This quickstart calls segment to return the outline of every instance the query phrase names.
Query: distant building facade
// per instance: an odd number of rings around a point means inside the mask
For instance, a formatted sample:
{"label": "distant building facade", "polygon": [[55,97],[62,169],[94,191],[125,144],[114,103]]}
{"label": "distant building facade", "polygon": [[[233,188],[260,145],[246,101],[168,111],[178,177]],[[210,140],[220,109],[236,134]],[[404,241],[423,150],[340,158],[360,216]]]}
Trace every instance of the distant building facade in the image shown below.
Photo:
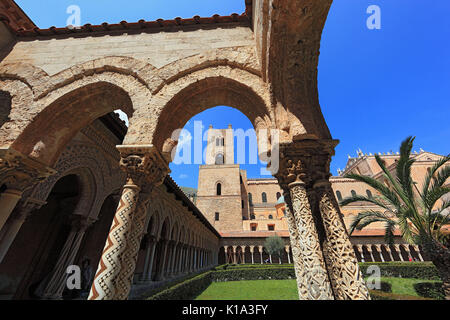
{"label": "distant building facade", "polygon": [[[285,204],[281,189],[276,179],[272,178],[254,179],[248,178],[245,170],[240,169],[239,165],[234,163],[234,139],[226,139],[226,129],[214,129],[210,126],[208,137],[207,158],[214,159],[214,163],[200,166],[196,205],[209,221],[222,235],[219,262],[244,263],[260,263],[268,258],[263,246],[266,238],[273,235],[277,235],[283,238],[286,244],[286,253],[283,262],[291,262],[288,226],[285,216]],[[360,231],[356,230],[350,237],[359,261],[396,261],[423,260],[419,247],[405,244],[398,229],[395,233],[395,246],[388,246],[384,240],[384,224],[375,223]],[[348,173],[353,173],[371,176],[384,182],[381,170],[377,163],[373,154],[364,154],[359,150],[355,158],[349,157],[345,170],[339,170],[339,175],[330,178],[333,190],[338,201],[355,194],[371,197],[376,196],[376,191],[363,183],[343,177]],[[427,172],[442,156],[422,150],[413,154],[415,162],[412,168],[412,176],[418,191],[421,187]],[[347,230],[358,213],[367,210],[379,210],[376,206],[365,203],[354,203],[342,208],[341,211]],[[394,171],[400,154],[388,153],[380,155],[387,165],[389,170]]]}

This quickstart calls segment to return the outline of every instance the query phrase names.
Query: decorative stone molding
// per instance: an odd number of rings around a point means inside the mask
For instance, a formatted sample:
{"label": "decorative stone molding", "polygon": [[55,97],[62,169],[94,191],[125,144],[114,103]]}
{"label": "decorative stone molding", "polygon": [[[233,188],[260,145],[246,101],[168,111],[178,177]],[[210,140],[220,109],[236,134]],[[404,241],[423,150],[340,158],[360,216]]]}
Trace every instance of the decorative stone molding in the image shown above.
{"label": "decorative stone molding", "polygon": [[35,160],[23,155],[20,153],[12,149],[0,149],[0,183],[6,185],[8,189],[14,189],[22,192],[32,187],[37,183],[43,182],[49,177],[57,173],[56,171],[46,166]]}
{"label": "decorative stone molding", "polygon": [[127,173],[127,185],[135,185],[141,188],[147,187],[152,189],[154,187],[162,184],[165,178],[170,171],[169,166],[157,149],[153,145],[133,146],[122,145],[117,147],[121,156],[120,165],[121,169]]}

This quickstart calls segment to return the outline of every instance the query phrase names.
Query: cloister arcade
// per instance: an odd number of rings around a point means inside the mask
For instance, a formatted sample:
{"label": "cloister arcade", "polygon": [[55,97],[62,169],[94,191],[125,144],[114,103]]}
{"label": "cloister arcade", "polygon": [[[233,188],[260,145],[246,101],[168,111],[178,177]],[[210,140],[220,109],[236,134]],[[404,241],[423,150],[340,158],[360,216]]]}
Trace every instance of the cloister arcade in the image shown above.
{"label": "cloister arcade", "polygon": [[[133,279],[157,281],[185,272],[194,272],[217,263],[218,234],[173,184],[168,176],[172,150],[178,144],[171,134],[199,111],[219,105],[233,106],[243,112],[252,122],[256,130],[278,129],[280,141],[259,142],[262,150],[280,153],[279,169],[274,174],[284,192],[292,252],[300,298],[309,300],[326,299],[370,299],[361,276],[354,251],[345,228],[329,182],[329,165],[338,141],[333,140],[320,110],[317,85],[317,69],[321,34],[332,0],[277,1],[247,0],[245,14],[225,17],[199,18],[98,26],[86,25],[79,29],[55,28],[44,30],[37,28],[17,28],[3,21],[1,31],[11,41],[3,45],[0,66],[0,85],[8,121],[0,127],[0,183],[3,191],[0,195],[0,227],[10,239],[22,223],[13,221],[16,211],[42,204],[51,188],[46,188],[73,171],[65,171],[64,154],[82,130],[115,110],[121,109],[129,117],[129,129],[115,151],[107,150],[115,161],[107,174],[83,164],[83,172],[73,169],[80,188],[71,195],[75,220],[62,247],[58,257],[52,257],[54,268],[41,280],[43,297],[55,298],[64,292],[64,267],[76,259],[88,226],[97,219],[106,198],[118,203],[98,265],[88,299],[128,299]],[[100,179],[107,190],[87,190],[83,181]],[[101,139],[95,139],[102,149],[106,146]],[[105,225],[111,217],[105,212]],[[94,156],[100,162],[103,156]]]}

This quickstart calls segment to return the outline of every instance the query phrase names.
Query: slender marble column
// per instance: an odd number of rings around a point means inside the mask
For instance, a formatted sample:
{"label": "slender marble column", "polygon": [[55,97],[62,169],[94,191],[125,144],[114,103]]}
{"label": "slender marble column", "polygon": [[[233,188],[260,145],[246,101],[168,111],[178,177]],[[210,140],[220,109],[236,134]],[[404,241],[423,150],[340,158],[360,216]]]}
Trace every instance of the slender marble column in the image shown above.
{"label": "slender marble column", "polygon": [[400,259],[403,263],[404,259],[401,252],[400,245],[398,244],[394,244],[394,247],[399,256]]}
{"label": "slender marble column", "polygon": [[61,299],[64,290],[66,286],[66,280],[68,275],[66,272],[68,267],[74,264],[75,259],[80,247],[83,238],[87,229],[95,220],[84,217],[72,215],[70,218],[72,219],[71,224],[71,230],[64,245],[52,274],[43,292],[43,299],[53,299],[51,300]]}
{"label": "slender marble column", "polygon": [[0,241],[0,263],[2,262],[15,238],[20,230],[22,226],[31,214],[35,211],[42,207],[46,203],[32,199],[28,199],[25,203],[14,211],[8,222],[2,230]]}
{"label": "slender marble column", "polygon": [[385,261],[382,250],[381,245],[377,244],[378,245],[375,245],[376,250],[379,254],[382,262],[386,262]]}
{"label": "slender marble column", "polygon": [[145,256],[144,269],[141,277],[141,281],[149,281],[151,280],[151,276],[153,261],[156,244],[156,241],[154,236],[149,236],[148,239],[146,252]]}
{"label": "slender marble column", "polygon": [[250,246],[251,258],[252,264],[254,264],[254,246]]}
{"label": "slender marble column", "polygon": [[420,260],[421,261],[423,262],[424,260],[422,256],[420,251],[420,247],[418,245],[414,245],[414,248],[416,251]]}
{"label": "slender marble column", "polygon": [[290,246],[285,246],[285,250],[287,254],[288,260],[288,264],[291,264],[290,253]]}
{"label": "slender marble column", "polygon": [[392,254],[391,249],[389,246],[386,246],[386,249],[388,253],[391,260],[391,261],[395,261],[395,260]]}
{"label": "slender marble column", "polygon": [[263,264],[263,257],[262,252],[263,248],[264,247],[260,246],[257,248],[259,249],[260,257],[260,263]]}

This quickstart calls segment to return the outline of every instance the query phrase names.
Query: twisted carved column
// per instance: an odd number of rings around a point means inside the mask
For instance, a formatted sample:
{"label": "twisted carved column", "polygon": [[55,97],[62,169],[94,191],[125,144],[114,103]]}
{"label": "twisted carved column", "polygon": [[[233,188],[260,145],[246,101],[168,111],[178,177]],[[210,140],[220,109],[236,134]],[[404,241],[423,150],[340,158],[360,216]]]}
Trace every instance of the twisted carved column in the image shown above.
{"label": "twisted carved column", "polygon": [[333,300],[334,298],[325,263],[314,219],[312,213],[306,186],[309,178],[307,175],[307,161],[301,149],[297,149],[295,145],[291,144],[281,147],[280,169],[276,176],[282,189],[286,195],[290,195],[286,198],[287,208],[286,213],[288,221],[294,260],[296,264],[296,272],[299,295],[300,300]]}
{"label": "twisted carved column", "polygon": [[50,176],[56,173],[56,171],[35,160],[23,155],[18,152],[11,149],[0,149],[0,185],[4,185],[8,188],[0,194],[0,231],[20,199],[24,191],[31,188],[38,183],[42,182]]}
{"label": "twisted carved column", "polygon": [[170,171],[165,161],[156,149],[152,146],[118,146],[121,157],[120,166],[127,174],[127,182],[123,189],[122,194],[98,268],[90,294],[89,300],[103,300],[126,299],[130,291],[132,278],[135,268],[140,242],[144,229],[146,210],[150,195],[154,187],[163,183],[165,177]]}

